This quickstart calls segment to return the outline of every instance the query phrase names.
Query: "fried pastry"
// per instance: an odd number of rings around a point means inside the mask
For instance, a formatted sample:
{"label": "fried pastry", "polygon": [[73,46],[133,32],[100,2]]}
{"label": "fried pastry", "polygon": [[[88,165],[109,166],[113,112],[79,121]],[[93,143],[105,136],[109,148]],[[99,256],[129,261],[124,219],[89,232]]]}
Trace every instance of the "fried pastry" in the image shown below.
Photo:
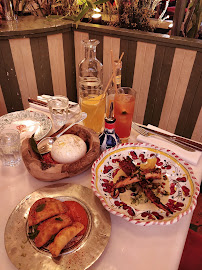
{"label": "fried pastry", "polygon": [[62,229],[72,224],[72,221],[70,217],[66,214],[62,214],[55,216],[47,220],[46,220],[39,225],[37,229],[39,232],[35,239],[35,243],[37,247],[40,247],[46,244],[51,238],[53,236],[59,232]]}
{"label": "fried pastry", "polygon": [[43,198],[38,200],[32,205],[32,206],[29,212],[28,219],[28,225],[31,226],[35,225],[53,216],[65,213],[67,209],[65,205],[60,201],[56,199],[52,198]]}
{"label": "fried pastry", "polygon": [[48,248],[51,253],[53,257],[58,257],[61,251],[66,245],[69,242],[81,231],[83,230],[84,226],[84,225],[79,222],[74,222],[72,225],[72,226],[67,227],[61,230],[56,236],[53,243],[50,244]]}

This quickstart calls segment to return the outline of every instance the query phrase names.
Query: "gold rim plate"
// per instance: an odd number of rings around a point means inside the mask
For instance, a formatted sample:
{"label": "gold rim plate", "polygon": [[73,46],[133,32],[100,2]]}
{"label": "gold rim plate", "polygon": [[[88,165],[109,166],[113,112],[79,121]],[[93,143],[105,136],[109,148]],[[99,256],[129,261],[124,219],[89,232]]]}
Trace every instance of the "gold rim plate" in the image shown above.
{"label": "gold rim plate", "polygon": [[[83,270],[89,268],[102,254],[109,240],[111,232],[111,222],[110,215],[103,207],[99,199],[94,194],[92,190],[81,185],[69,184],[55,184],[53,185],[46,186],[26,196],[15,208],[11,214],[6,225],[4,237],[5,237],[5,247],[9,258],[16,268],[22,270],[32,269],[33,270],[48,270],[55,269],[53,270],[74,269]],[[78,246],[70,251],[63,254],[55,259],[51,257],[50,253],[41,251],[34,247],[33,243],[27,238],[27,219],[30,208],[35,201],[44,197],[62,198],[63,201],[66,196],[69,199],[75,200],[82,203],[89,212],[90,220],[90,227],[87,236],[80,242]]]}

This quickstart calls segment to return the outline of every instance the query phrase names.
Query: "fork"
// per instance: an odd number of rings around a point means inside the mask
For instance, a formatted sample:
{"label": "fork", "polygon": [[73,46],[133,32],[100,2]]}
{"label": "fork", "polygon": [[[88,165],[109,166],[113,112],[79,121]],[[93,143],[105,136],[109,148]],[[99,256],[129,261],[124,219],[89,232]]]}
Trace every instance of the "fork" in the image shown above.
{"label": "fork", "polygon": [[163,136],[164,135],[158,135],[147,131],[143,128],[137,125],[133,122],[132,123],[132,128],[140,134],[146,137],[153,136],[162,138],[186,150],[192,152],[196,151],[194,150],[193,149],[178,142],[174,141],[173,140]]}

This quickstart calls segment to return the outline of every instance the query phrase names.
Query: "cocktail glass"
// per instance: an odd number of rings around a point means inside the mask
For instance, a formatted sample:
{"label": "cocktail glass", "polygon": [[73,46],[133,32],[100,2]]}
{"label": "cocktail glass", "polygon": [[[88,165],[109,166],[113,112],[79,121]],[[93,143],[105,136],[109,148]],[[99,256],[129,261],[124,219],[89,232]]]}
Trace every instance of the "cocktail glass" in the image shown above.
{"label": "cocktail glass", "polygon": [[130,135],[132,122],[134,110],[136,94],[135,90],[129,87],[123,87],[118,89],[118,93],[115,94],[114,101],[114,114],[116,119],[115,130],[115,131],[121,139],[127,139]]}
{"label": "cocktail glass", "polygon": [[81,109],[82,111],[87,113],[87,117],[83,122],[85,126],[94,130],[95,132],[100,133],[103,127],[105,111],[105,103],[106,103],[105,99],[105,95],[101,94],[90,94],[86,96],[80,96],[80,101]]}

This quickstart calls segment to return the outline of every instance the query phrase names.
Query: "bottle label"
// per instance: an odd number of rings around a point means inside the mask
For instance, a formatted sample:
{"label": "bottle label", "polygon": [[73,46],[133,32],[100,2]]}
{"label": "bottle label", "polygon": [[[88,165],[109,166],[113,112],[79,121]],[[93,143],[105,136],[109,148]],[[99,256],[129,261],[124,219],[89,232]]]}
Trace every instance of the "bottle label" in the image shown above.
{"label": "bottle label", "polygon": [[[117,75],[116,78],[116,83],[117,85],[121,84],[121,75]],[[114,83],[114,78],[113,81]]]}
{"label": "bottle label", "polygon": [[105,122],[105,128],[108,129],[115,129],[115,123],[109,123]]}

